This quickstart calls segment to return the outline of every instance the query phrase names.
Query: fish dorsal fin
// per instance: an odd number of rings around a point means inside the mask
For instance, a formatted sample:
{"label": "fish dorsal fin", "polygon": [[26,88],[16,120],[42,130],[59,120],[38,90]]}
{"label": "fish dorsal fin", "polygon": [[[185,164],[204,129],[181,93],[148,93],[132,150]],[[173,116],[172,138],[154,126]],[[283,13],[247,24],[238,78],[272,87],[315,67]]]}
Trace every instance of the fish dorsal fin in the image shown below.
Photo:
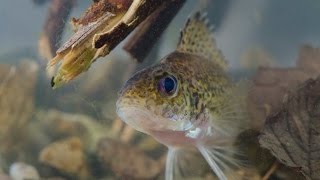
{"label": "fish dorsal fin", "polygon": [[217,63],[224,69],[227,67],[227,63],[224,58],[221,52],[217,47],[213,35],[212,29],[209,24],[205,13],[197,12],[195,15],[189,18],[184,28],[181,32],[181,36],[178,44],[177,51],[189,53],[201,56]]}

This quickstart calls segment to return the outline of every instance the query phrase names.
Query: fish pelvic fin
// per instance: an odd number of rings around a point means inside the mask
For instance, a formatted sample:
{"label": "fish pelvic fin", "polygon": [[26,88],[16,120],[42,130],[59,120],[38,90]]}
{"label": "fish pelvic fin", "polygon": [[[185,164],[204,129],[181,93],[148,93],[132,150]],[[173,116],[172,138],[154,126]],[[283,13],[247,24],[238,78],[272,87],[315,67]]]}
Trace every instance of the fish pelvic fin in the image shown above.
{"label": "fish pelvic fin", "polygon": [[173,180],[178,179],[182,177],[179,166],[178,161],[178,155],[179,149],[173,148],[174,147],[169,147],[168,150],[166,162],[165,175],[165,180]]}
{"label": "fish pelvic fin", "polygon": [[169,180],[192,179],[197,178],[203,175],[203,173],[209,171],[209,167],[205,161],[203,161],[203,158],[199,151],[194,147],[190,148],[180,147],[168,147],[167,159],[166,159],[165,180]]}
{"label": "fish pelvic fin", "polygon": [[215,143],[217,142],[213,142],[213,144],[204,144],[200,143],[196,146],[200,152],[211,168],[213,172],[219,180],[238,180],[239,178],[236,173],[236,170],[241,168],[245,166],[243,162],[237,158],[235,157],[239,157],[243,155],[234,148],[230,142],[223,142],[220,144]]}
{"label": "fish pelvic fin", "polygon": [[177,51],[197,55],[213,61],[217,64],[223,69],[227,69],[227,63],[220,50],[217,48],[214,36],[213,35],[213,26],[210,26],[206,13],[197,12],[197,13],[188,19],[186,24],[181,33],[179,42],[177,47]]}

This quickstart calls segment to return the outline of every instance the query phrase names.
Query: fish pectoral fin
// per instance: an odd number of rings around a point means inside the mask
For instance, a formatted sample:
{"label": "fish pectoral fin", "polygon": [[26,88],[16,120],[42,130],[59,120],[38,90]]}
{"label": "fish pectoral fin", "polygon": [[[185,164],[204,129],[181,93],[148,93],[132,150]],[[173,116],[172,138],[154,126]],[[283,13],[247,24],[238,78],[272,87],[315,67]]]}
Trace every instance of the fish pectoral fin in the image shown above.
{"label": "fish pectoral fin", "polygon": [[186,24],[181,33],[180,39],[178,44],[177,51],[197,55],[213,61],[217,64],[223,69],[226,69],[227,63],[220,50],[217,48],[215,40],[213,36],[212,28],[213,27],[209,25],[209,21],[205,13],[198,12],[188,19]]}
{"label": "fish pectoral fin", "polygon": [[235,158],[235,155],[241,155],[232,146],[232,145],[227,142],[228,145],[224,144],[225,143],[217,144],[216,142],[212,142],[215,144],[198,144],[197,147],[200,152],[207,162],[211,168],[212,170],[219,180],[230,180],[237,179],[236,172],[235,170],[240,168],[243,165],[240,161]]}
{"label": "fish pectoral fin", "polygon": [[236,137],[238,134],[247,129],[250,128],[250,120],[248,112],[247,101],[248,94],[250,86],[249,81],[241,80],[235,84],[218,97],[220,98],[218,99],[214,109],[210,113],[211,117],[210,118],[210,122],[212,127],[216,127],[214,129],[220,132],[220,134],[231,137]]}

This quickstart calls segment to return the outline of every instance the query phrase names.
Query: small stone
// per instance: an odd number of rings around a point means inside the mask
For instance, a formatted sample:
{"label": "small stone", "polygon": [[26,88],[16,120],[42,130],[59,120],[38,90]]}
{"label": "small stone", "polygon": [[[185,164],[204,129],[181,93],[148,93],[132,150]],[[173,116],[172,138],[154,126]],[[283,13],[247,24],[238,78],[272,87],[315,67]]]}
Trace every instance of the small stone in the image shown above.
{"label": "small stone", "polygon": [[40,154],[39,158],[40,162],[48,165],[64,172],[69,173],[74,175],[78,175],[83,178],[88,176],[89,174],[85,160],[85,156],[83,148],[83,145],[81,141],[78,137],[70,137],[70,138],[52,143],[53,144],[50,144],[41,151]]}
{"label": "small stone", "polygon": [[40,179],[40,177],[38,171],[32,166],[21,162],[17,162],[13,164],[12,164],[9,171],[10,177],[14,180],[22,180],[29,179],[36,180]]}
{"label": "small stone", "polygon": [[50,110],[46,111],[40,111],[38,114],[38,118],[44,120],[40,121],[42,124],[42,128],[46,130],[46,133],[52,137],[59,138],[64,138],[72,136],[82,137],[87,135],[87,128],[80,120],[84,119],[88,119],[88,121],[94,121],[94,120],[87,116],[78,114],[72,114],[59,111],[55,110]]}
{"label": "small stone", "polygon": [[161,163],[159,163],[155,160],[149,157],[141,150],[133,146],[119,142],[109,138],[102,138],[98,144],[97,151],[98,156],[105,167],[108,168],[110,167],[117,176],[122,178],[129,179],[151,179],[157,177],[160,173],[163,167]]}
{"label": "small stone", "polygon": [[81,141],[83,149],[90,152],[94,150],[98,140],[102,137],[111,136],[111,131],[108,129],[109,127],[103,125],[97,120],[91,117],[84,114],[76,113],[68,113],[52,109],[47,111],[40,111],[37,115],[38,119],[40,119],[41,127],[50,138],[54,141],[58,139],[64,139],[72,137],[78,137]]}

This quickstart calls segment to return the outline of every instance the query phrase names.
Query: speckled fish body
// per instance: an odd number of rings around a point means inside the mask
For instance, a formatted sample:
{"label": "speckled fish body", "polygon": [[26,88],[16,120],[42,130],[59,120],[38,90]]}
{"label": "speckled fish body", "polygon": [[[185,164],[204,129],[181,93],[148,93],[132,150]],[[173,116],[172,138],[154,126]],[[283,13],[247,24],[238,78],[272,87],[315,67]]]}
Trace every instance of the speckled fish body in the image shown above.
{"label": "speckled fish body", "polygon": [[166,179],[172,179],[177,176],[173,174],[172,168],[176,165],[172,162],[177,154],[177,149],[193,147],[197,148],[202,154],[208,162],[219,179],[226,179],[225,175],[222,171],[221,166],[214,157],[215,148],[229,147],[239,132],[244,129],[245,123],[243,96],[240,93],[239,86],[232,83],[225,71],[226,63],[219,50],[217,49],[206,19],[198,13],[190,19],[189,19],[182,33],[177,50],[165,57],[157,64],[140,71],[135,74],[126,82],[125,86],[121,89],[117,103],[117,112],[120,118],[135,129],[150,135],[169,148],[166,171]]}

